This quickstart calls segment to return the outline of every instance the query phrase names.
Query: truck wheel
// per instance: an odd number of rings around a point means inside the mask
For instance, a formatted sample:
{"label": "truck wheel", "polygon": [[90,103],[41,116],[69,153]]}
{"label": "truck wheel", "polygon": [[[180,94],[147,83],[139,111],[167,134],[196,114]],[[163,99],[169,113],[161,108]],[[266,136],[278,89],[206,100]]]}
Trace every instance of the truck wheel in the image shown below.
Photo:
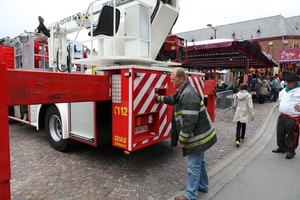
{"label": "truck wheel", "polygon": [[57,108],[58,107],[51,105],[47,110],[45,117],[45,129],[47,136],[48,140],[50,144],[55,150],[60,151],[66,151],[68,148],[69,139],[62,139],[62,123],[60,114]]}

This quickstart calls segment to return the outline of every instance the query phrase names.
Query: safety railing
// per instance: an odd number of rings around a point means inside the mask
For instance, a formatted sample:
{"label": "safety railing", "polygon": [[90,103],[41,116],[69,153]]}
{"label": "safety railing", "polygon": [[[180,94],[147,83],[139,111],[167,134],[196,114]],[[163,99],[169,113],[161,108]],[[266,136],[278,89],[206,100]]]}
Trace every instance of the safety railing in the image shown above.
{"label": "safety railing", "polygon": [[216,102],[216,115],[217,115],[224,121],[228,121],[233,118],[233,113],[234,115],[233,108],[233,103],[234,95],[232,90],[228,90],[228,91],[219,92],[215,95],[217,95]]}

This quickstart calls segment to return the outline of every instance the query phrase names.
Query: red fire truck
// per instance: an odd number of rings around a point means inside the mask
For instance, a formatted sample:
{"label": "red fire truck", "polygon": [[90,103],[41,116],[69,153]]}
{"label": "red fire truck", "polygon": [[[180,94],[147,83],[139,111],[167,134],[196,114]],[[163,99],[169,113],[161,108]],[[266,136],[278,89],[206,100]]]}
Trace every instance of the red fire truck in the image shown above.
{"label": "red fire truck", "polygon": [[[171,107],[155,103],[153,99],[156,93],[167,95],[172,94],[174,90],[170,82],[170,66],[181,65],[177,62],[155,60],[179,13],[179,0],[166,1],[148,0],[134,0],[106,1],[100,0],[90,4],[87,10],[80,12],[45,27],[43,17],[38,17],[39,25],[36,31],[23,33],[14,39],[14,48],[10,51],[14,51],[14,70],[33,70],[42,73],[54,72],[61,73],[71,73],[79,77],[91,77],[96,76],[101,77],[101,83],[90,88],[80,88],[83,94],[92,90],[97,90],[101,96],[101,101],[44,104],[21,106],[13,106],[13,114],[9,114],[11,119],[19,121],[21,125],[29,125],[34,126],[38,129],[45,129],[49,141],[52,147],[59,151],[65,151],[75,142],[82,142],[93,146],[97,146],[110,143],[128,153],[167,139],[171,136]],[[204,74],[200,73],[187,72],[189,81],[204,99]],[[31,87],[31,80],[24,79],[24,87]],[[71,41],[70,36],[76,38]],[[77,87],[74,81],[72,86]],[[55,95],[48,98],[57,98]]]}

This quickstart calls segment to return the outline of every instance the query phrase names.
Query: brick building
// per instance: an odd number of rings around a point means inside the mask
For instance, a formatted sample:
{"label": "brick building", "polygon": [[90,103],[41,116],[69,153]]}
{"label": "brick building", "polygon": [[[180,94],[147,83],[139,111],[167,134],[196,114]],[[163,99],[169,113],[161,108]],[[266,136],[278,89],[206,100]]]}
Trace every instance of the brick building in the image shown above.
{"label": "brick building", "polygon": [[[260,44],[265,52],[271,56],[273,60],[274,60],[284,67],[288,66],[288,62],[282,62],[278,55],[284,50],[288,51],[292,49],[300,49],[300,16],[286,18],[281,15],[277,15],[275,16],[269,17],[240,22],[224,25],[211,27],[186,32],[174,33],[185,38],[189,41],[199,41],[213,39],[214,37],[218,39],[225,38],[229,38],[239,40],[257,40]],[[297,64],[297,68],[300,68],[300,56],[298,61],[292,60],[293,64]],[[216,28],[216,31],[212,30]]]}

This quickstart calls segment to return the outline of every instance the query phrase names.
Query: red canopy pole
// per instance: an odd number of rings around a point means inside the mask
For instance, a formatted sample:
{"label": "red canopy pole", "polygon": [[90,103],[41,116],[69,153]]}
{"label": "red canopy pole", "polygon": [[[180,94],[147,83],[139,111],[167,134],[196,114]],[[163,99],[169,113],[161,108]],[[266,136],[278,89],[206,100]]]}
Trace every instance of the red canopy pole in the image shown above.
{"label": "red canopy pole", "polygon": [[245,70],[245,74],[248,74],[249,72],[249,57],[246,57],[246,61]]}
{"label": "red canopy pole", "polygon": [[1,169],[0,178],[0,199],[3,200],[9,200],[10,198],[10,180],[11,176],[10,161],[10,154],[9,135],[8,114],[8,86],[6,65],[4,63],[0,63],[0,93],[2,94],[0,100],[0,125],[1,129],[0,134],[1,139],[0,142],[0,171]]}
{"label": "red canopy pole", "polygon": [[244,78],[243,83],[247,83],[248,85],[248,81],[249,67],[249,57],[246,57],[245,70]]}
{"label": "red canopy pole", "polygon": [[266,66],[265,71],[265,76],[268,76],[268,66]]}
{"label": "red canopy pole", "polygon": [[217,80],[216,72],[216,68],[214,68],[214,79]]}

